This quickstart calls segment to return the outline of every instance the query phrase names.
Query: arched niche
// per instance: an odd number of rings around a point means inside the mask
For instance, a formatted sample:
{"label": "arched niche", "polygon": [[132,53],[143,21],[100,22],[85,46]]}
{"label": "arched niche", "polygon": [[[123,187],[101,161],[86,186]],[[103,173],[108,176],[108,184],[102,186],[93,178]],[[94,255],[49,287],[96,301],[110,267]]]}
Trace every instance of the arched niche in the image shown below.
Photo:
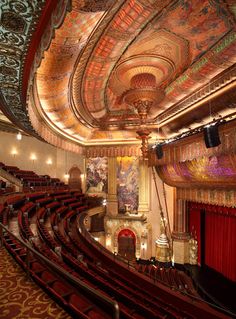
{"label": "arched niche", "polygon": [[[139,255],[140,253],[140,235],[139,237],[137,230],[130,226],[123,227],[125,226],[119,226],[114,233],[113,237],[114,243],[114,251],[118,252],[120,254],[124,257],[129,260],[133,259]],[[132,253],[133,254],[129,254],[129,250],[126,251],[126,257],[125,254],[125,249],[123,249],[123,253],[121,247],[122,246],[118,246],[121,244],[121,238],[127,238],[130,243],[132,243]],[[125,239],[122,240],[125,241]],[[130,252],[131,253],[131,249]]]}
{"label": "arched niche", "polygon": [[75,189],[82,192],[82,187],[81,174],[81,170],[75,165],[72,167],[71,167],[68,173],[69,173],[69,177],[68,182],[69,188],[74,189]]}

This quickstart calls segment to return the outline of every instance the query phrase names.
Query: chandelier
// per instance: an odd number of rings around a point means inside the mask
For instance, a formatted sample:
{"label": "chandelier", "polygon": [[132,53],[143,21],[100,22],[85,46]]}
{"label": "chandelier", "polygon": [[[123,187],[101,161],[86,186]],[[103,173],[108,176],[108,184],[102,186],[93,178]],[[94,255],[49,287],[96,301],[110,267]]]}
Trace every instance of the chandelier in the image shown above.
{"label": "chandelier", "polygon": [[146,127],[147,117],[149,112],[151,108],[155,107],[164,99],[165,95],[164,90],[157,87],[156,81],[156,77],[151,73],[141,73],[133,76],[130,81],[130,89],[126,91],[123,97],[123,101],[130,106],[136,111],[139,116],[140,122],[140,129],[136,131],[138,139],[141,139],[141,149],[143,158],[146,159],[148,158],[148,141],[151,137],[150,138],[151,131]]}

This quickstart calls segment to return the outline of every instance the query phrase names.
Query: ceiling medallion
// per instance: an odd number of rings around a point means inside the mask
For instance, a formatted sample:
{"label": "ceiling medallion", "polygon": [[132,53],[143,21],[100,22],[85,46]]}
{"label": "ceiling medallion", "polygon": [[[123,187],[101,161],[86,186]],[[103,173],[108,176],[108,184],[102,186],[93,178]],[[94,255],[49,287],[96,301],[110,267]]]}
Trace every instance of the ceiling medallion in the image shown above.
{"label": "ceiling medallion", "polygon": [[141,149],[142,153],[144,159],[147,159],[148,155],[148,140],[150,136],[151,131],[146,128],[146,124],[147,116],[151,108],[155,106],[163,100],[165,96],[163,89],[158,88],[156,82],[156,78],[153,74],[149,73],[140,73],[132,77],[130,83],[130,89],[123,94],[123,100],[126,104],[130,105],[135,109],[138,114],[140,119],[141,129],[136,131],[138,135],[137,139],[141,139],[142,143]]}

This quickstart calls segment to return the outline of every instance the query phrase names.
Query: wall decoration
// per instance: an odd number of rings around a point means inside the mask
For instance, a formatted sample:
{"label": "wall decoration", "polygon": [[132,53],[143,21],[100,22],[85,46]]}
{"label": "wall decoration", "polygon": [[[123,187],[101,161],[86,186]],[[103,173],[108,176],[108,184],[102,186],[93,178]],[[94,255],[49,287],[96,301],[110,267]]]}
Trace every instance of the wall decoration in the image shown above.
{"label": "wall decoration", "polygon": [[219,205],[227,207],[235,207],[236,199],[236,190],[218,189],[210,189],[184,188],[177,188],[177,194],[176,192],[177,199],[181,199],[183,200],[195,202],[208,204],[215,205]]}
{"label": "wall decoration", "polygon": [[119,212],[125,213],[128,204],[130,212],[137,212],[138,206],[138,196],[139,188],[138,190],[139,180],[139,170],[138,172],[139,165],[139,161],[137,157],[117,157],[117,186],[118,208]]}
{"label": "wall decoration", "polygon": [[91,158],[87,160],[87,175],[86,188],[88,193],[94,193],[107,192],[108,169],[108,164],[107,157],[97,157],[95,158]]}

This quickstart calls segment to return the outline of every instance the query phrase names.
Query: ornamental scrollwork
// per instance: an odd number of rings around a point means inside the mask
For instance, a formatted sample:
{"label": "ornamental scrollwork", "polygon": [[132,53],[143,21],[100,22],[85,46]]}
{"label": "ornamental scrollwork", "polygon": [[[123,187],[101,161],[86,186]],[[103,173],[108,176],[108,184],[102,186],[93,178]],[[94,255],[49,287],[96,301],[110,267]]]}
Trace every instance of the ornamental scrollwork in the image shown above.
{"label": "ornamental scrollwork", "polygon": [[[1,13],[0,18],[1,29],[0,34],[1,49],[0,50],[0,78],[1,88],[0,93],[3,103],[3,108],[9,116],[20,123],[25,129],[35,135],[35,132],[30,122],[25,105],[21,95],[22,89],[22,81],[25,62],[29,44],[36,29],[39,18],[47,0],[27,0],[23,1],[15,0],[1,0],[0,9]],[[50,43],[55,28],[54,21],[58,25],[64,19],[67,3],[68,5],[69,0],[62,0],[58,2],[58,6],[55,10],[57,17],[53,17],[49,23],[50,30],[42,40],[40,56],[36,53],[37,66],[43,55],[45,43]],[[32,63],[34,72],[36,69]]]}
{"label": "ornamental scrollwork", "polygon": [[24,37],[20,35],[12,33],[13,32],[7,31],[0,31],[0,39],[1,43],[5,45],[9,45],[10,47],[15,46],[19,47],[23,47],[24,43]]}

